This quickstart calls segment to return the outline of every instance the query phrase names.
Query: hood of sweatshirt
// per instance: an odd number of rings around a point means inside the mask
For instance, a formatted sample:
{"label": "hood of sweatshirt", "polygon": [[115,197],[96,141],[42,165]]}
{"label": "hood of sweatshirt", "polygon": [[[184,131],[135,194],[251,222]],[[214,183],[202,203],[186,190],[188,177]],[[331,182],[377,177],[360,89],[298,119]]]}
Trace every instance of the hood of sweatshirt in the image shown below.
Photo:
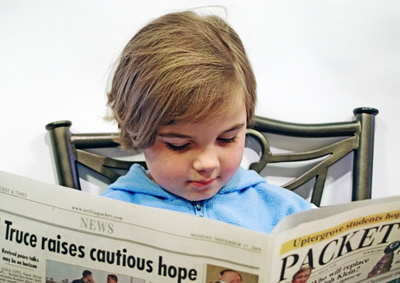
{"label": "hood of sweatshirt", "polygon": [[[167,200],[171,200],[179,197],[165,190],[160,186],[148,178],[146,170],[141,166],[137,164],[134,164],[126,175],[122,176],[115,182],[109,186],[108,190],[114,190],[125,191],[129,193],[149,195]],[[255,186],[261,183],[266,183],[266,180],[253,171],[248,172],[244,169],[240,167],[237,172],[233,177],[217,194],[227,194],[239,191],[249,187]],[[244,179],[243,176],[246,172],[246,176]]]}

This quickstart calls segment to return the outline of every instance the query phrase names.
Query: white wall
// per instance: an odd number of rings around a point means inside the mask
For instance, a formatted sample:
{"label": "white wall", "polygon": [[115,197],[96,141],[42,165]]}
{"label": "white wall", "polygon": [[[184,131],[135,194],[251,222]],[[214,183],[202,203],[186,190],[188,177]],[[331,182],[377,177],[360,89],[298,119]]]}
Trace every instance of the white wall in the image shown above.
{"label": "white wall", "polygon": [[105,91],[110,69],[122,48],[136,31],[149,20],[166,12],[199,6],[220,4],[227,8],[227,19],[241,36],[249,54],[258,80],[259,100],[257,114],[283,120],[302,122],[331,122],[352,120],[352,109],[361,106],[370,106],[378,108],[380,112],[376,121],[375,157],[373,187],[373,198],[399,194],[397,183],[400,153],[400,134],[398,122],[400,82],[400,2],[380,0],[372,1],[312,1],[308,0],[244,1],[239,0],[213,1],[160,1],[62,0],[56,1],[30,0],[24,1],[0,0],[0,130],[0,170],[11,172],[55,184],[55,177],[50,152],[48,136],[44,127],[49,122],[65,119],[73,121],[73,132],[94,132],[115,130],[114,125],[104,122],[102,118],[105,112]]}

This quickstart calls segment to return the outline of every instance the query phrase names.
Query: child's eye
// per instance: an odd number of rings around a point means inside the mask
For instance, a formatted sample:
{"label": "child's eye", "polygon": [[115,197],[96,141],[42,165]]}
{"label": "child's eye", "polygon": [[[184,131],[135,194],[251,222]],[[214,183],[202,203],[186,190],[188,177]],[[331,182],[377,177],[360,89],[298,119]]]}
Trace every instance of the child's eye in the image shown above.
{"label": "child's eye", "polygon": [[237,136],[235,136],[231,138],[218,138],[218,142],[219,140],[220,142],[228,144],[234,142],[237,138]]}
{"label": "child's eye", "polygon": [[166,143],[166,146],[170,149],[174,151],[182,151],[188,148],[189,146],[189,144],[178,145],[174,145],[170,143]]}

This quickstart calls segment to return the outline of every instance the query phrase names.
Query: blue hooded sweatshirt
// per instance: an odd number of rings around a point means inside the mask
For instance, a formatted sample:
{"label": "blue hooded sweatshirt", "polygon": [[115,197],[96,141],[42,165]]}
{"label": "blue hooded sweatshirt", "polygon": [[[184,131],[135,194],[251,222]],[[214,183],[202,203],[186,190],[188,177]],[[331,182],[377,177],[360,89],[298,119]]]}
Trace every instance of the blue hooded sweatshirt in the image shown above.
{"label": "blue hooded sweatshirt", "polygon": [[126,175],[122,176],[114,183],[110,185],[107,191],[102,194],[103,196],[141,205],[171,210],[206,217],[264,233],[270,233],[275,226],[286,216],[298,212],[310,209],[312,205],[296,194],[288,190],[267,183],[267,181],[254,171],[239,168],[231,180],[212,198],[201,201],[190,201],[175,195],[165,190],[147,177],[147,173],[144,168],[139,165],[135,164],[130,169]]}

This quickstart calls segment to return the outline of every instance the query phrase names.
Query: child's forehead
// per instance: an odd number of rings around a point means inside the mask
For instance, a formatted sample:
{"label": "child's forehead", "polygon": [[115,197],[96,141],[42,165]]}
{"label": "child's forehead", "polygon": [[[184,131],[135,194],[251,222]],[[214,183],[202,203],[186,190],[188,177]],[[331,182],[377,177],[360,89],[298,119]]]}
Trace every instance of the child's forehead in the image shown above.
{"label": "child's forehead", "polygon": [[231,98],[216,102],[210,106],[208,105],[204,107],[200,105],[196,105],[193,107],[189,107],[187,111],[179,119],[174,119],[178,117],[172,117],[170,124],[185,123],[205,123],[223,119],[227,117],[230,119],[234,119],[236,114],[242,111],[242,109],[246,109],[246,104],[243,96],[233,95]]}
{"label": "child's forehead", "polygon": [[176,130],[188,131],[197,130],[217,129],[222,132],[230,130],[234,128],[239,128],[239,125],[246,126],[247,118],[247,113],[245,105],[242,103],[233,107],[225,109],[229,111],[222,111],[215,115],[208,115],[206,112],[205,115],[199,119],[195,120],[184,120],[176,121],[165,126],[161,127],[160,132],[168,132]]}

